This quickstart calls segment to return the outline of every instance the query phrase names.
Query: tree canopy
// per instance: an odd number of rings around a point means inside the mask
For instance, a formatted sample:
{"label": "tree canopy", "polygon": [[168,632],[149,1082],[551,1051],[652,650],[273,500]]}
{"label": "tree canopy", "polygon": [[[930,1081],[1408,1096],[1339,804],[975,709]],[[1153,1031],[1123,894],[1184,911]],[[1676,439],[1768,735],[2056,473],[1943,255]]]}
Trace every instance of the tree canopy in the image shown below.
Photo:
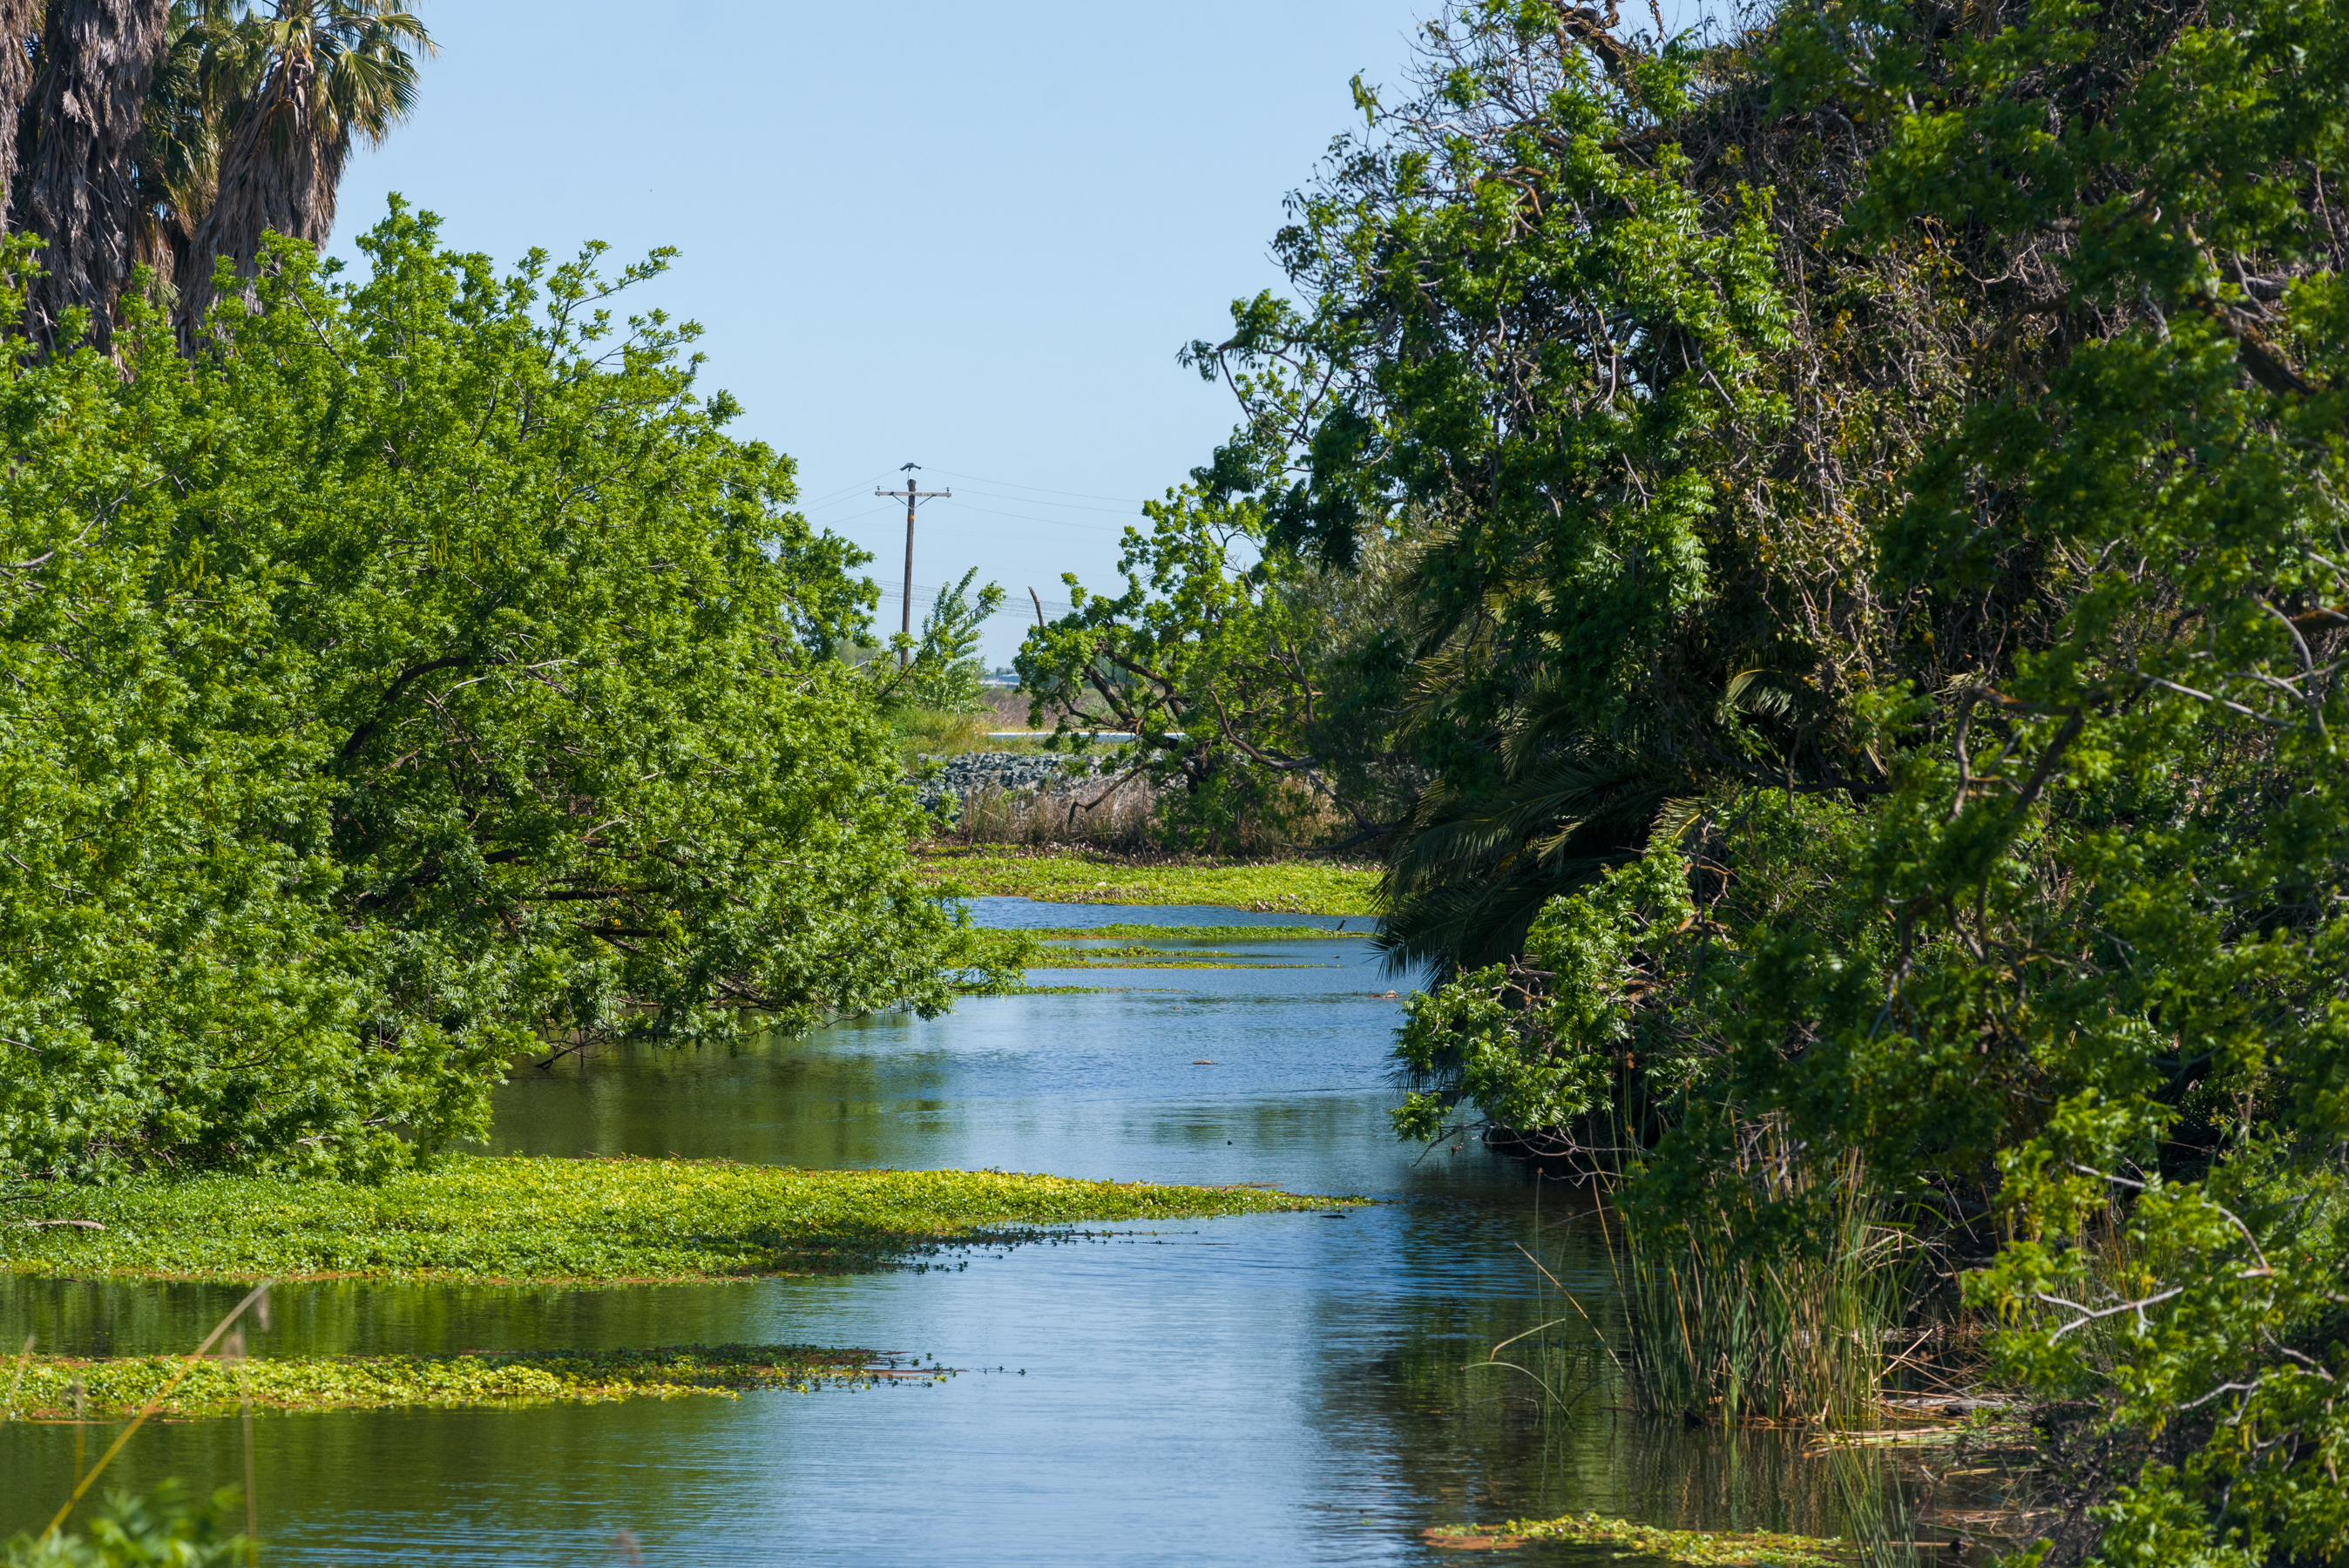
{"label": "tree canopy", "polygon": [[[2063,1513],[2046,1561],[2261,1563],[2327,1560],[2349,1532],[2342,1280],[2349,1265],[2349,775],[2342,751],[2349,619],[2343,139],[2349,130],[2349,7],[2297,0],[2120,5],[2080,0],[1789,0],[1714,36],[1627,37],[1600,12],[1542,0],[1478,0],[1430,27],[1422,74],[1394,102],[1357,83],[1367,128],[1340,143],[1278,242],[1296,295],[1239,303],[1230,337],[1193,350],[1242,400],[1240,428],[1193,480],[1195,506],[1254,508],[1264,564],[1201,559],[1030,638],[1064,672],[1148,640],[1154,667],[1190,669],[1185,723],[1389,779],[1387,950],[1444,982],[1415,1005],[1399,1047],[1411,1137],[1479,1124],[1552,1153],[1627,1162],[1632,1207],[1662,1229],[1748,1177],[1756,1140],[1815,1172],[1857,1171],[1963,1274],[1966,1300],[1998,1327],[1996,1373],[2038,1398]],[[1317,701],[1353,692],[1383,719],[1296,742],[1281,702],[1236,704],[1219,593],[1371,559],[1395,563],[1381,634],[1334,639]],[[1755,1226],[1745,1247],[1798,1245],[1793,1222]]]}
{"label": "tree canopy", "polygon": [[[183,358],[168,316],[131,299],[114,350],[9,363],[0,382],[0,1171],[81,1178],[140,1167],[375,1171],[485,1127],[487,1088],[515,1052],[627,1029],[683,1039],[884,1006],[946,1006],[957,971],[987,960],[912,872],[905,850],[920,820],[871,695],[833,652],[864,629],[872,590],[849,573],[862,557],[794,515],[790,459],[725,434],[732,400],[696,391],[693,331],[652,313],[615,320],[613,296],[662,267],[664,256],[606,276],[595,252],[559,267],[534,254],[510,274],[438,247],[432,222],[398,207],[363,242],[364,276],[319,270],[300,242],[275,239],[254,300],[220,306],[218,349]],[[30,242],[16,242],[9,309],[21,305]]]}

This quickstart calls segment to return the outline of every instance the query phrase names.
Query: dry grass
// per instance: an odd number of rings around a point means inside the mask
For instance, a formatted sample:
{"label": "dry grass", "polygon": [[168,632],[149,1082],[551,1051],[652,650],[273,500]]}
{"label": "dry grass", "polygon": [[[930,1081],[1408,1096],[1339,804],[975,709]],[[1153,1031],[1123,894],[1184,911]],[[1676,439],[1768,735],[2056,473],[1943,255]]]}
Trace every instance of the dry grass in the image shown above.
{"label": "dry grass", "polygon": [[962,845],[994,844],[1045,848],[1075,845],[1096,851],[1139,852],[1153,848],[1159,789],[1144,778],[1081,779],[1051,790],[1011,791],[989,786],[965,798],[957,823],[937,841]]}

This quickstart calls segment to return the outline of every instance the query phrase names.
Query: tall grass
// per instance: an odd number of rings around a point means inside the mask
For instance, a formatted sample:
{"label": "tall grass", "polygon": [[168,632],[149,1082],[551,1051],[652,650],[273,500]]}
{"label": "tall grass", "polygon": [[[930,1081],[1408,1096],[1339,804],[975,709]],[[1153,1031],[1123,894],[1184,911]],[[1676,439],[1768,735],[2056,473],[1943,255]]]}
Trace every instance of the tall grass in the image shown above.
{"label": "tall grass", "polygon": [[1633,1391],[1643,1408],[1692,1418],[1798,1423],[1834,1428],[1876,1425],[1895,1340],[1905,1309],[1911,1252],[1854,1153],[1822,1163],[1795,1157],[1766,1132],[1743,1140],[1736,1162],[1699,1209],[1673,1223],[1619,1219],[1619,1243],[1612,1251],[1629,1327],[1627,1365]]}
{"label": "tall grass", "polygon": [[951,828],[939,835],[940,841],[967,844],[1069,845],[1120,852],[1138,851],[1156,846],[1156,815],[1159,789],[1149,779],[1138,777],[1078,779],[1053,789],[1012,791],[992,787],[978,789],[961,799]]}

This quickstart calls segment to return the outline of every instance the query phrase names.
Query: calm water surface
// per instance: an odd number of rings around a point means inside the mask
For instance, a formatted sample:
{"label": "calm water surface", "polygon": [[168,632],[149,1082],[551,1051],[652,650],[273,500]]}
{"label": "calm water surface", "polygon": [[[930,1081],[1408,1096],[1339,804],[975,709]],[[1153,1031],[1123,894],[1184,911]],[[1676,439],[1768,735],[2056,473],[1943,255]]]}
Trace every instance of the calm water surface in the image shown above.
{"label": "calm water surface", "polygon": [[[1605,1269],[1562,1191],[1479,1150],[1419,1156],[1387,1131],[1386,1060],[1402,1005],[1364,941],[1222,944],[1278,969],[1031,972],[1033,983],[1123,989],[969,1000],[938,1020],[884,1016],[720,1053],[621,1049],[518,1073],[499,1093],[494,1147],[509,1152],[713,1155],[809,1167],[985,1168],[1178,1182],[1259,1182],[1380,1199],[1369,1209],[1128,1227],[1071,1243],[947,1255],[919,1272],[698,1286],[563,1291],[333,1284],[281,1288],[257,1354],[792,1341],[927,1353],[965,1373],[940,1387],[523,1409],[261,1416],[254,1424],[266,1562],[614,1563],[625,1529],[647,1561],[976,1564],[1375,1563],[1457,1560],[1424,1544],[1426,1526],[1593,1509],[1672,1523],[1833,1530],[1833,1507],[1792,1450],[1768,1439],[1669,1432],[1615,1410],[1600,1387],[1567,1420],[1536,1421],[1523,1384],[1466,1366],[1558,1306],[1538,1297],[1527,1247],[1603,1306]],[[0,1344],[119,1354],[188,1347],[239,1294],[226,1289],[0,1282]],[[135,1488],[172,1474],[211,1488],[242,1480],[238,1422],[150,1425],[109,1474]],[[41,1522],[72,1481],[69,1428],[0,1424],[0,1536]],[[1306,923],[1222,910],[1079,907],[978,900],[985,924]],[[1516,1561],[1609,1561],[1552,1547]]]}

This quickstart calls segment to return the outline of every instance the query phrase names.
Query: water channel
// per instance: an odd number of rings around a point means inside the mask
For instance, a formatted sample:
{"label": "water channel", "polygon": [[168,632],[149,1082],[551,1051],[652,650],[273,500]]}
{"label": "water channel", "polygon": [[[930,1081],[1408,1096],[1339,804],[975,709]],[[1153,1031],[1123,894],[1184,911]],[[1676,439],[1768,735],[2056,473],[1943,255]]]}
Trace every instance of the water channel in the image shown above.
{"label": "water channel", "polygon": [[[619,1048],[518,1075],[499,1092],[494,1147],[518,1152],[715,1156],[807,1167],[987,1168],[1180,1182],[1259,1182],[1380,1200],[1348,1211],[1125,1227],[1063,1243],[941,1255],[920,1268],[864,1276],[578,1291],[336,1284],[284,1286],[254,1353],[419,1353],[512,1347],[802,1342],[930,1354],[962,1374],[940,1386],[545,1408],[263,1415],[254,1425],[267,1563],[540,1563],[764,1562],[921,1564],[1412,1563],[1457,1559],[1427,1544],[1427,1527],[1592,1510],[1674,1525],[1835,1531],[1833,1493],[1789,1439],[1668,1429],[1621,1410],[1601,1378],[1566,1418],[1539,1420],[1524,1380],[1468,1365],[1559,1308],[1520,1246],[1604,1309],[1604,1260],[1566,1192],[1475,1147],[1421,1155],[1388,1132],[1386,1061],[1401,1005],[1365,941],[1216,943],[1272,968],[1032,972],[1032,983],[1105,988],[968,1000],[940,1019],[881,1016],[721,1053]],[[0,1343],[92,1355],[188,1347],[238,1293],[224,1288],[0,1281]],[[135,1490],[171,1474],[207,1488],[242,1481],[242,1429],[233,1420],[150,1424],[109,1473]],[[0,1537],[41,1523],[73,1477],[68,1427],[0,1423]],[[1108,908],[978,900],[984,924],[1301,923],[1222,910]],[[1610,1562],[1609,1552],[1547,1545],[1511,1554],[1529,1562]]]}

